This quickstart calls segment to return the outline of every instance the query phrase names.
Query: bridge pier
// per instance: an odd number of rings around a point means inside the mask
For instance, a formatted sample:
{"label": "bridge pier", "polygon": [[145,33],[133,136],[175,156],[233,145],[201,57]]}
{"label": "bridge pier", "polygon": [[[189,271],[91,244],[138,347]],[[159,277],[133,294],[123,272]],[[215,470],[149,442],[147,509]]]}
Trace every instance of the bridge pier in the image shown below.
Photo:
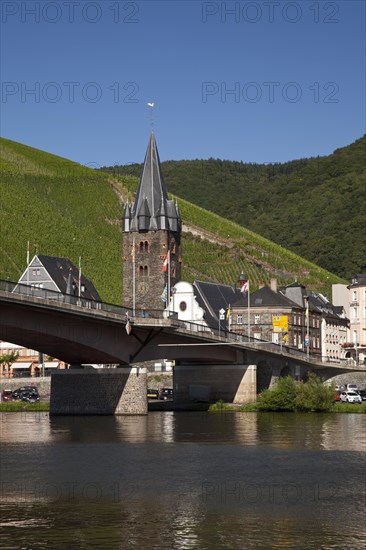
{"label": "bridge pier", "polygon": [[146,368],[134,365],[125,367],[96,369],[92,368],[63,370],[52,373],[51,379],[50,415],[118,415],[147,414],[147,377]]}
{"label": "bridge pier", "polygon": [[173,368],[173,376],[174,401],[178,403],[197,402],[215,402],[221,399],[225,402],[242,404],[256,402],[256,365],[215,365],[207,364],[205,365],[178,365]]}

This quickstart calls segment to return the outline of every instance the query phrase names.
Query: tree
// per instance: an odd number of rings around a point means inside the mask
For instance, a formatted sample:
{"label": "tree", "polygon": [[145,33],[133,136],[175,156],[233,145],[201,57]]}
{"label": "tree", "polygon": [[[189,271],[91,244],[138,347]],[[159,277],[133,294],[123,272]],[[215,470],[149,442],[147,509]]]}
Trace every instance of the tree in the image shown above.
{"label": "tree", "polygon": [[0,365],[5,366],[8,373],[11,365],[17,360],[19,356],[19,352],[12,351],[7,354],[4,354],[0,356]]}

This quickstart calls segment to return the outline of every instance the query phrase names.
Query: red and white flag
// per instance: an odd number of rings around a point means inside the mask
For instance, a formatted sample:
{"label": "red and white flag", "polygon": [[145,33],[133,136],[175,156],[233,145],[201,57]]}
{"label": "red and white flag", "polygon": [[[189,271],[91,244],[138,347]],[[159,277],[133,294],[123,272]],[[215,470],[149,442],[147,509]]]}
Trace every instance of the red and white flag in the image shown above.
{"label": "red and white flag", "polygon": [[249,292],[249,280],[248,280],[246,281],[245,281],[241,288],[241,292],[244,294],[247,294],[245,293]]}
{"label": "red and white flag", "polygon": [[167,268],[169,264],[169,254],[167,254],[164,260],[164,262],[162,268],[162,272],[166,272],[167,270]]}

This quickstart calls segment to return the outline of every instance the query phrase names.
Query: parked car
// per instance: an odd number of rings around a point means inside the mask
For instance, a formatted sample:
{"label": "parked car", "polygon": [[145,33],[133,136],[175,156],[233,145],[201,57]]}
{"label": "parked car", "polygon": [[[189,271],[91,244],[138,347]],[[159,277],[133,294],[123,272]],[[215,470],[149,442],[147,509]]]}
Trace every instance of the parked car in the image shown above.
{"label": "parked car", "polygon": [[36,386],[26,386],[18,388],[12,392],[12,399],[15,400],[21,399],[23,393],[26,392],[33,392],[37,394],[38,396],[38,391]]}
{"label": "parked car", "polygon": [[23,391],[21,395],[21,401],[23,401],[31,403],[39,402],[40,400],[40,398],[38,392],[30,391]]}
{"label": "parked car", "polygon": [[366,390],[358,390],[358,392],[357,392],[360,396],[362,401],[366,401]]}
{"label": "parked car", "polygon": [[361,397],[357,392],[351,391],[343,391],[345,392],[341,392],[340,397],[342,402],[355,403],[360,403],[362,402]]}
{"label": "parked car", "polygon": [[159,391],[155,389],[147,389],[147,398],[150,399],[159,399]]}
{"label": "parked car", "polygon": [[163,400],[173,399],[173,389],[171,388],[162,388],[159,393],[159,398]]}
{"label": "parked car", "polygon": [[358,388],[356,384],[346,384],[345,392],[346,391],[356,391],[357,393]]}
{"label": "parked car", "polygon": [[341,392],[337,391],[335,398],[335,401],[340,402],[341,400]]}
{"label": "parked car", "polygon": [[12,393],[13,393],[11,389],[4,389],[2,393],[2,401],[8,401],[12,400]]}

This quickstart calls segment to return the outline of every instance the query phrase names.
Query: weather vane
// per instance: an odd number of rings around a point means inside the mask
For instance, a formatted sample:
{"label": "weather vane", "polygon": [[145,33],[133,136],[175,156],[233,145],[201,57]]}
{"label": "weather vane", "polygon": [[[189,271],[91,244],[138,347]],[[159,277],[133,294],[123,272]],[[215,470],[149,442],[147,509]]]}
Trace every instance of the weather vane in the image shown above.
{"label": "weather vane", "polygon": [[149,114],[151,129],[152,133],[154,130],[154,107],[155,103],[153,102],[148,102],[147,105],[149,108]]}

